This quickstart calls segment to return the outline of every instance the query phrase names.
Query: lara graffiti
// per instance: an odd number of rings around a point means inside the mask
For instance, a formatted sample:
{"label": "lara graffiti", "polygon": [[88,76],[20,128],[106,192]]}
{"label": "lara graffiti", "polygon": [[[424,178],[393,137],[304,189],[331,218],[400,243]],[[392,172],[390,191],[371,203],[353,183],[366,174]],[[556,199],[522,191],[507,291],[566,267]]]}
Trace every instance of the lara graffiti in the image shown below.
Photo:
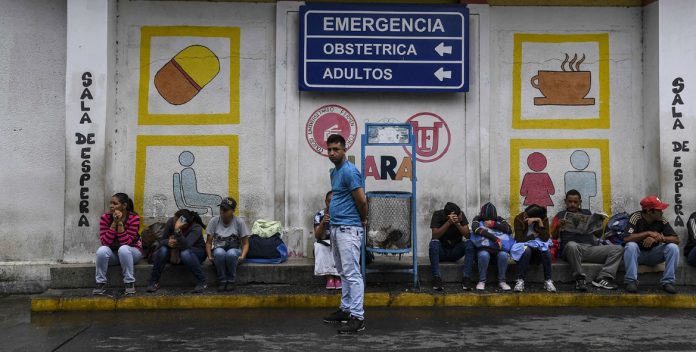
{"label": "lara graffiti", "polygon": [[386,155],[379,156],[379,166],[377,165],[375,156],[371,155],[367,155],[365,158],[365,169],[363,173],[365,178],[372,177],[376,180],[394,180],[399,181],[405,178],[412,179],[412,172],[411,168],[412,162],[411,158],[407,156],[402,158],[401,162],[397,165],[397,158],[393,156],[384,156]]}
{"label": "lara graffiti", "polygon": [[[672,151],[675,153],[673,161],[674,173],[674,210],[675,214],[674,227],[683,227],[684,223],[682,216],[684,215],[683,211],[682,190],[684,186],[684,177],[682,157],[676,153],[690,153],[689,140],[672,141]],[[681,121],[682,113],[677,111],[677,105],[685,105],[680,95],[685,88],[684,78],[678,77],[672,81],[672,91],[675,95],[672,105],[673,130],[684,129],[684,125]]]}
{"label": "lara graffiti", "polygon": [[[75,144],[81,146],[80,154],[81,160],[81,174],[79,178],[79,183],[80,187],[79,194],[79,212],[81,215],[78,221],[78,227],[89,227],[90,225],[86,215],[84,214],[89,214],[89,187],[88,182],[91,178],[91,148],[87,145],[95,145],[95,133],[84,134],[79,132],[75,134],[76,139]],[[90,107],[86,103],[90,100],[94,100],[89,87],[93,84],[91,72],[84,72],[81,77],[82,79],[83,91],[80,97],[80,111],[82,114],[80,120],[80,124],[91,124],[92,122],[89,116]]]}
{"label": "lara graffiti", "polygon": [[[534,105],[568,105],[572,106],[587,105],[595,105],[595,98],[585,98],[591,88],[591,71],[580,71],[580,65],[585,59],[585,54],[579,60],[576,53],[569,62],[569,55],[565,53],[565,59],[561,65],[561,71],[555,71],[539,70],[536,75],[531,78],[531,85],[542,93],[544,97],[534,97]],[[565,68],[568,63],[568,69]]]}

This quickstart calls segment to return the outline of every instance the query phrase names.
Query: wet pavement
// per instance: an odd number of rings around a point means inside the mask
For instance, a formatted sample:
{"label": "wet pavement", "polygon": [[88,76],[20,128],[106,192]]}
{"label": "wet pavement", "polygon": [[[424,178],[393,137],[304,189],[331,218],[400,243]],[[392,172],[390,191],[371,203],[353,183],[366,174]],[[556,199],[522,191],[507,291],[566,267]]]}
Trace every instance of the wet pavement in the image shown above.
{"label": "wet pavement", "polygon": [[323,309],[255,309],[54,313],[30,314],[28,296],[11,296],[0,299],[2,351],[187,351],[320,350],[362,350],[366,349],[403,350],[545,351],[696,351],[695,310],[615,309],[543,308],[466,308],[368,309],[366,316],[367,330],[356,336],[340,336],[335,333],[337,327],[322,323],[321,318],[330,311]]}

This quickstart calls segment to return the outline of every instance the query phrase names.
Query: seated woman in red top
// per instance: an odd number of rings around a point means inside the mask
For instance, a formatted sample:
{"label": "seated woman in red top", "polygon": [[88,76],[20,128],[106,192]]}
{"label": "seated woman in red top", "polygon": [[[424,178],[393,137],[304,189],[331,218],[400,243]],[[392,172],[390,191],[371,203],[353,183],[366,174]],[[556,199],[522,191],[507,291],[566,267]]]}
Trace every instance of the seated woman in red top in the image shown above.
{"label": "seated woman in red top", "polygon": [[134,264],[142,258],[142,246],[140,236],[138,232],[140,224],[140,217],[134,210],[133,202],[125,193],[117,193],[112,196],[109,207],[109,212],[103,214],[100,220],[100,241],[102,245],[96,252],[96,287],[92,293],[96,295],[106,294],[107,281],[107,269],[109,265],[121,265],[123,280],[125,284],[125,295],[135,294]]}

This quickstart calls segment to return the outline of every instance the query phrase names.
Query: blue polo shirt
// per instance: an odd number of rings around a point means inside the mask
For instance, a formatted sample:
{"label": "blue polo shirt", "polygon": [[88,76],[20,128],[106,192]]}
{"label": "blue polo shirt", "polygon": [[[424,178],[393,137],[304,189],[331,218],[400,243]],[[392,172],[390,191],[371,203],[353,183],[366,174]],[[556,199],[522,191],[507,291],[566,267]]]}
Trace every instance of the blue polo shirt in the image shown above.
{"label": "blue polo shirt", "polygon": [[333,193],[330,204],[330,224],[332,225],[362,226],[361,218],[352,195],[352,191],[359,188],[364,188],[364,181],[361,174],[352,163],[346,159],[341,165],[335,168],[330,171],[331,184]]}

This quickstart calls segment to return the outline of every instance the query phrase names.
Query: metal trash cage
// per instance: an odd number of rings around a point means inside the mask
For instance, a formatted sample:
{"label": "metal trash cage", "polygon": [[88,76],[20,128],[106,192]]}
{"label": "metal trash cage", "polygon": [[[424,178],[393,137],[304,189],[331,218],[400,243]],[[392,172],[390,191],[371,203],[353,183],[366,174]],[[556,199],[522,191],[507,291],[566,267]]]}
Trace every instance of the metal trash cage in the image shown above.
{"label": "metal trash cage", "polygon": [[412,192],[376,191],[366,192],[368,203],[368,220],[366,242],[366,247],[370,249],[377,249],[376,252],[391,253],[401,253],[410,252],[412,245]]}

